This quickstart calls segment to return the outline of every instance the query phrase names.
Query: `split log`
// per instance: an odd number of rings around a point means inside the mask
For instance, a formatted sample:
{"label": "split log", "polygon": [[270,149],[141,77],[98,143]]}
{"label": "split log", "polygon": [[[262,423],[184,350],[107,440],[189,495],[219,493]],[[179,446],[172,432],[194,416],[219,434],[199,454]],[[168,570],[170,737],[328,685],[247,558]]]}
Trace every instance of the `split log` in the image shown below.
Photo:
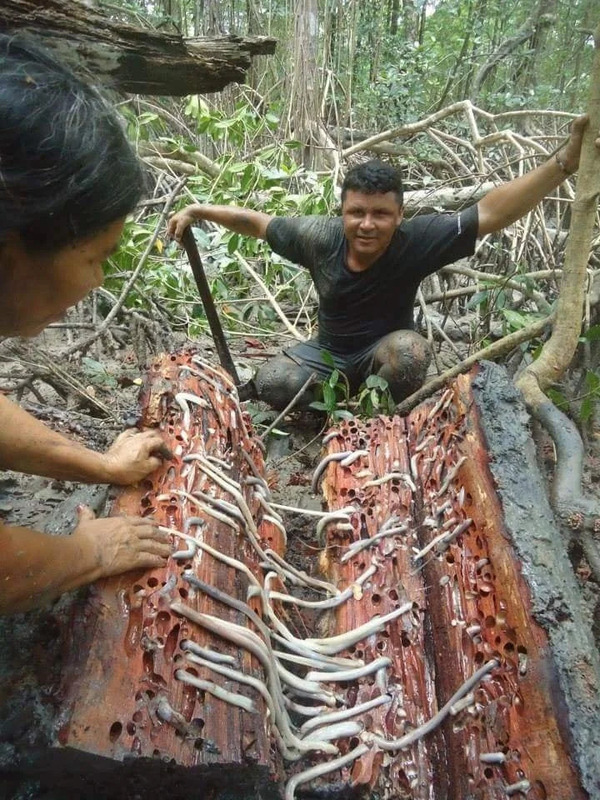
{"label": "split log", "polygon": [[[78,790],[83,782],[89,797],[111,789],[111,797],[119,796],[126,777],[139,789],[164,778],[164,764],[177,764],[181,770],[170,778],[169,786],[190,785],[195,793],[227,791],[227,797],[258,796],[272,792],[281,763],[271,748],[269,715],[263,697],[247,685],[224,678],[192,660],[199,647],[212,652],[228,667],[265,681],[263,668],[251,653],[192,623],[187,616],[200,612],[247,628],[250,624],[244,615],[209,596],[188,577],[191,573],[214,589],[255,608],[257,599],[247,600],[248,578],[203,548],[212,548],[243,563],[257,578],[262,575],[258,555],[243,532],[243,522],[226,509],[231,494],[213,478],[212,468],[228,463],[227,476],[238,485],[256,522],[262,546],[283,552],[282,532],[264,516],[254,485],[262,480],[263,460],[257,441],[251,438],[229,377],[219,371],[197,366],[186,353],[163,357],[153,365],[143,399],[143,426],[158,426],[175,457],[137,487],[123,489],[110,513],[150,516],[168,529],[187,532],[187,538],[174,534],[177,550],[164,569],[115,577],[97,585],[90,603],[81,609],[73,624],[71,656],[63,673],[64,695],[55,757],[65,774],[87,754],[85,779],[77,770]],[[107,780],[108,767],[97,756],[111,759],[112,767]],[[197,455],[203,460],[184,460]]]}
{"label": "split log", "polygon": [[[334,786],[342,782],[381,796],[422,800],[478,798],[500,800],[519,791],[530,800],[595,797],[600,787],[600,737],[594,719],[600,709],[598,659],[583,619],[578,618],[578,592],[532,456],[533,448],[524,424],[526,416],[508,379],[499,379],[499,368],[487,364],[480,376],[462,376],[440,396],[418,407],[409,417],[345,422],[329,445],[329,453],[360,451],[364,454],[347,467],[333,460],[327,468],[323,489],[330,509],[356,505],[351,531],[328,527],[325,568],[340,587],[352,584],[371,563],[378,569],[362,593],[340,608],[330,620],[331,633],[350,630],[409,601],[419,609],[391,623],[353,650],[368,663],[383,656],[391,659],[389,670],[362,680],[345,694],[349,706],[386,691],[393,700],[370,712],[369,729],[374,735],[373,746],[344,771],[326,777]],[[465,698],[422,738],[418,729],[445,708],[453,694],[487,664],[490,670],[477,679]],[[384,757],[384,742],[392,738],[405,743]]]}
{"label": "split log", "polygon": [[4,0],[0,6],[0,30],[24,32],[38,39],[76,72],[85,71],[87,78],[120,91],[142,94],[183,96],[188,94],[217,92],[232,82],[243,82],[253,56],[275,53],[276,40],[269,37],[246,37],[230,36],[185,39],[177,35],[161,33],[115,22],[99,11],[74,0]]}

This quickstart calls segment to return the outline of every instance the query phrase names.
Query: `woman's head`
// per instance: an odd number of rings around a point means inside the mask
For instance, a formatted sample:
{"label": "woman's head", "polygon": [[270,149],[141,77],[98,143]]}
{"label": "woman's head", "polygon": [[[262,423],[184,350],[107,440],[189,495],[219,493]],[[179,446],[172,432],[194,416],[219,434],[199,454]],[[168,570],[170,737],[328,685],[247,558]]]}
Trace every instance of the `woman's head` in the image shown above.
{"label": "woman's head", "polygon": [[[125,136],[118,117],[98,94],[45,52],[22,38],[0,35],[0,333],[30,335],[100,282],[99,263],[94,263],[116,244],[125,217],[135,206],[143,190],[143,175],[140,164]],[[65,277],[65,270],[79,268],[87,274],[72,276],[70,291],[66,291],[63,279],[54,286],[54,271]],[[32,295],[39,294],[42,308],[33,308]]]}

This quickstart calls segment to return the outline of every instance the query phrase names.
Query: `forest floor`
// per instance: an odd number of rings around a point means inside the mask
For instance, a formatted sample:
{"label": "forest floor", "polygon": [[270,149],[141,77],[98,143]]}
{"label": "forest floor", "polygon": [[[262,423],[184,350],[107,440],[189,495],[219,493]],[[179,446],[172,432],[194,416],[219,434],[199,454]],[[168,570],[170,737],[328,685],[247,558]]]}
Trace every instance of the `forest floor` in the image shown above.
{"label": "forest floor", "polygon": [[[48,608],[0,620],[0,639],[3,643],[0,661],[0,771],[11,763],[17,744],[44,745],[55,720],[57,685],[65,652],[64,635],[75,596],[67,595]],[[111,381],[104,387],[92,381],[87,388],[112,410],[114,419],[103,419],[88,408],[78,407],[67,408],[53,390],[42,387],[37,398],[26,395],[22,401],[25,407],[55,429],[95,449],[104,450],[120,431],[135,422],[139,380],[144,375],[129,347],[121,347],[107,357],[103,355],[102,364]],[[104,487],[87,486],[6,472],[0,477],[0,514],[5,524],[23,525],[55,534],[69,532],[75,525],[77,505],[84,502],[102,514],[111,493]],[[266,466],[268,481],[277,502],[297,507],[320,509],[320,499],[310,493],[311,476],[320,456],[326,421],[322,414],[293,414],[278,426],[283,434],[269,437]],[[287,512],[284,520],[289,534],[287,559],[302,570],[318,558],[319,546],[314,534],[315,526],[303,516]],[[585,613],[600,649],[599,587],[592,578],[581,553],[575,546],[569,554],[581,588]],[[233,344],[234,358],[241,367],[242,380],[247,379],[259,364],[254,344],[240,338]],[[0,800],[51,798],[47,793],[40,794],[35,783],[26,781],[10,789],[3,789],[0,777]],[[592,454],[587,460],[585,472],[586,491],[600,498],[600,459]],[[64,336],[53,332],[39,343],[48,353],[59,352],[64,343]],[[209,339],[192,343],[215,363],[217,359]],[[541,468],[549,474],[548,444],[539,446]],[[5,374],[16,366],[5,358]],[[253,412],[267,410],[256,403]],[[265,357],[276,352],[260,351]],[[187,344],[182,338],[176,345]]]}

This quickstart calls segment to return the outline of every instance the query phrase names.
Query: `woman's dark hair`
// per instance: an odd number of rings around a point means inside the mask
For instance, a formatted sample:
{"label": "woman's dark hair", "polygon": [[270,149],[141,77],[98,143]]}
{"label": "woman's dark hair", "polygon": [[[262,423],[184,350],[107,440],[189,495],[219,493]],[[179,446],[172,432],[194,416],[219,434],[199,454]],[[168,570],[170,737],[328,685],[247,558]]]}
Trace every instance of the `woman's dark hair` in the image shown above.
{"label": "woman's dark hair", "polygon": [[55,250],[96,233],[132,210],[144,190],[144,176],[140,163],[126,137],[118,117],[102,97],[43,50],[21,36],[0,35],[0,244],[9,232],[19,232],[24,246],[31,250]]}
{"label": "woman's dark hair", "polygon": [[360,164],[349,170],[343,182],[341,196],[343,204],[347,190],[352,190],[367,194],[372,194],[394,192],[401,207],[403,203],[403,185],[400,170],[378,160],[374,159]]}

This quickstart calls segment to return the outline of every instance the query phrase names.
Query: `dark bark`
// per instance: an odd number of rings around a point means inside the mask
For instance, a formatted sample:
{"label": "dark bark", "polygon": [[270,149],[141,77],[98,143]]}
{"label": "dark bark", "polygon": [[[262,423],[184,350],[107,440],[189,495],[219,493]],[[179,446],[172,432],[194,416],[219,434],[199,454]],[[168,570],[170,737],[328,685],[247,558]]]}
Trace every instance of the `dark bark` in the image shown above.
{"label": "dark bark", "polygon": [[112,21],[101,13],[73,0],[46,0],[41,4],[34,0],[3,0],[0,9],[0,30],[25,32],[40,40],[79,73],[83,70],[98,83],[126,92],[179,96],[188,94],[218,92],[231,82],[243,82],[253,55],[274,53],[276,41],[269,37],[226,37],[185,39],[181,36],[155,32]]}

